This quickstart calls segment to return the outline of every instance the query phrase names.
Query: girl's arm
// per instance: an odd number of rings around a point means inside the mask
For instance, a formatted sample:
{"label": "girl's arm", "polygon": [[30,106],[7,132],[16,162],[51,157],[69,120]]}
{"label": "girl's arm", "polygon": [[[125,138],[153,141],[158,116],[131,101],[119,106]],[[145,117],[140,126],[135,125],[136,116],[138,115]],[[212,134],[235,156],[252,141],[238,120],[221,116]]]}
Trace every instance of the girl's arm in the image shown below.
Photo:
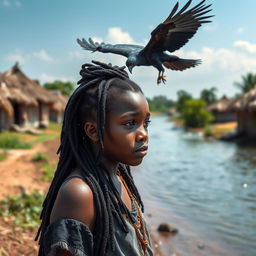
{"label": "girl's arm", "polygon": [[95,215],[93,198],[93,194],[89,186],[80,178],[75,177],[69,180],[61,186],[51,213],[50,220],[51,223],[56,220],[63,218],[68,218],[77,220],[85,224],[92,232],[93,228],[95,219]]}
{"label": "girl's arm", "polygon": [[[62,185],[59,191],[54,205],[52,211],[50,218],[51,223],[59,219],[65,218],[78,220],[84,224],[92,231],[94,226],[95,219],[95,215],[93,198],[93,194],[90,188],[82,179],[78,178],[72,178]],[[55,256],[73,256],[72,253],[64,249],[59,248],[56,252]]]}

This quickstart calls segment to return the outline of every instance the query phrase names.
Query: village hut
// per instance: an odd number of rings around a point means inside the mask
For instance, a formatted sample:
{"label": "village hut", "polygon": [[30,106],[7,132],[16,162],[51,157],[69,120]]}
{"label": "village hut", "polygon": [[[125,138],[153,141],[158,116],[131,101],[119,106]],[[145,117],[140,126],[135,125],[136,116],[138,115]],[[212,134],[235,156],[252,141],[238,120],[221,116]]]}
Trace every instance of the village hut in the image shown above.
{"label": "village hut", "polygon": [[9,129],[8,124],[10,124],[14,111],[11,103],[8,98],[9,95],[10,97],[10,93],[6,87],[1,81],[1,73],[0,75],[0,131],[2,131],[4,129]]}
{"label": "village hut", "polygon": [[249,90],[248,92],[243,94],[238,98],[230,105],[230,109],[231,109],[237,113],[238,128],[237,129],[239,133],[244,135],[247,137],[251,137],[256,138],[256,88]]}
{"label": "village hut", "polygon": [[213,122],[217,123],[230,122],[236,121],[236,112],[232,109],[229,108],[232,103],[234,100],[229,98],[224,95],[221,99],[211,104],[206,108],[214,117],[215,118]]}
{"label": "village hut", "polygon": [[17,62],[11,69],[3,73],[1,77],[1,83],[7,88],[10,93],[10,97],[7,97],[11,104],[13,109],[13,124],[22,125],[20,126],[28,125],[32,125],[36,127],[44,127],[48,125],[49,119],[49,107],[54,101],[54,97],[46,89],[42,88],[38,82],[27,77],[21,70]]}
{"label": "village hut", "polygon": [[63,95],[60,90],[50,90],[51,94],[55,97],[55,102],[50,105],[50,121],[53,122],[58,123],[62,123],[63,119],[64,112],[68,99],[68,97]]}

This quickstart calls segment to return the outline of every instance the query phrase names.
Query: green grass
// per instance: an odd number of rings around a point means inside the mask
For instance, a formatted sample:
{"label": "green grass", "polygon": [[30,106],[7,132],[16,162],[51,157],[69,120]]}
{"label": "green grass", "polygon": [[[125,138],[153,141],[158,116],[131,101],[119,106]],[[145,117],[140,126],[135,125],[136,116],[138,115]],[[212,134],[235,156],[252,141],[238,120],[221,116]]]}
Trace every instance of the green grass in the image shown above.
{"label": "green grass", "polygon": [[54,175],[54,173],[56,169],[56,164],[54,163],[49,163],[47,164],[46,164],[42,166],[43,170],[43,178],[42,176],[43,181],[51,181]]}
{"label": "green grass", "polygon": [[33,141],[36,143],[38,143],[48,141],[54,139],[58,137],[56,134],[43,133],[39,135],[37,135],[37,138]]}
{"label": "green grass", "polygon": [[49,162],[49,157],[48,156],[44,154],[39,152],[38,154],[37,152],[37,154],[33,156],[31,160],[35,162]]}
{"label": "green grass", "polygon": [[19,137],[11,134],[7,132],[5,133],[0,134],[0,148],[7,149],[28,149],[32,147],[33,146],[29,143],[24,141],[21,141]]}
{"label": "green grass", "polygon": [[46,129],[53,131],[60,132],[61,130],[61,124],[57,123],[54,123],[50,122],[48,128]]}
{"label": "green grass", "polygon": [[9,196],[4,199],[0,202],[0,216],[10,217],[14,216],[15,217],[14,224],[21,227],[32,228],[37,227],[39,222],[40,222],[39,218],[41,210],[41,206],[43,201],[45,197],[45,194],[41,191],[36,190],[31,193],[32,194],[23,193],[19,195],[15,196]]}
{"label": "green grass", "polygon": [[2,151],[4,152],[0,152],[0,161],[1,161],[5,160],[8,156],[8,154],[7,150]]}

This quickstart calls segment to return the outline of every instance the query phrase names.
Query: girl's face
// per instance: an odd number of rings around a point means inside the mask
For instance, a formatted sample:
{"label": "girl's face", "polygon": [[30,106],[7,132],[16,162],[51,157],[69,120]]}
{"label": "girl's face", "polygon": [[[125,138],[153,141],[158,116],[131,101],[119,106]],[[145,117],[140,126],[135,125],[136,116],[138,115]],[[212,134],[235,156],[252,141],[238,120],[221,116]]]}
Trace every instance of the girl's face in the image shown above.
{"label": "girl's face", "polygon": [[147,153],[148,141],[148,132],[147,128],[150,121],[149,120],[150,116],[148,104],[144,95],[139,92],[133,92],[129,91],[113,93],[112,91],[109,101],[108,110],[106,114],[106,122],[104,140],[104,158],[112,164],[114,165],[121,163],[133,166],[140,164]]}

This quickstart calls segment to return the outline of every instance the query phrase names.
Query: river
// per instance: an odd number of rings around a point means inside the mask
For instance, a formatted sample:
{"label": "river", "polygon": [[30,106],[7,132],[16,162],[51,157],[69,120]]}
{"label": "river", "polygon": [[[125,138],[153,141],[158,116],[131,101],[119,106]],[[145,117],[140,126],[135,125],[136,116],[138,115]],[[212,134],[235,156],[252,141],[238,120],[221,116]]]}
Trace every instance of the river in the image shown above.
{"label": "river", "polygon": [[157,116],[152,118],[149,130],[150,137],[149,152],[140,166],[135,168],[133,174],[143,198],[150,227],[155,231],[160,222],[169,222],[179,229],[178,235],[169,238],[159,237],[161,245],[167,256],[175,250],[176,255],[203,256],[256,256],[256,148],[242,147],[235,144],[212,140],[205,140],[199,136],[176,129],[174,123],[163,116]]}

